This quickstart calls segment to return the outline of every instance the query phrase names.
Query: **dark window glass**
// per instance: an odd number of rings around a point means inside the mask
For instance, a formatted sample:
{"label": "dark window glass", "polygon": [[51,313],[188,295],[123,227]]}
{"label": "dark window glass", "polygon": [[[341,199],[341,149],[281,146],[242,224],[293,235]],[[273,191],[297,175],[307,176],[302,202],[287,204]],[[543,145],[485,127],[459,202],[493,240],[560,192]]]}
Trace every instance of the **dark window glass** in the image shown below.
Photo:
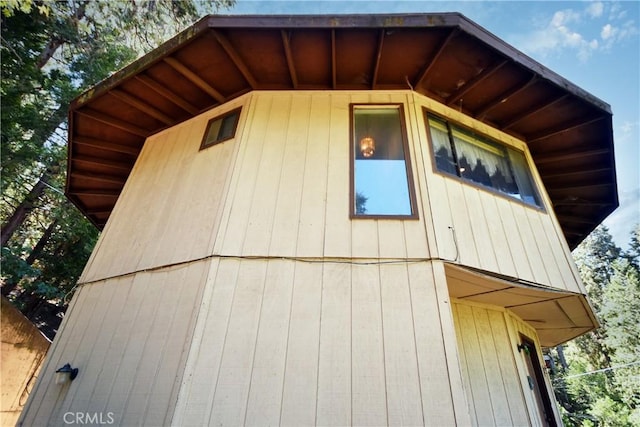
{"label": "dark window glass", "polygon": [[509,148],[507,149],[510,159],[513,166],[514,176],[518,190],[519,198],[529,204],[541,206],[541,201],[535,188],[534,183],[530,174],[526,159],[523,152]]}
{"label": "dark window glass", "polygon": [[400,106],[353,106],[353,149],[352,160],[353,186],[352,215],[357,216],[410,216],[414,214],[412,189],[410,181],[410,170],[408,164],[407,149]]}
{"label": "dark window glass", "polygon": [[436,170],[444,172],[492,189],[532,205],[541,206],[540,200],[536,192],[525,157],[523,153],[495,142],[466,130],[437,117],[427,114],[427,118],[435,161]]}
{"label": "dark window glass", "polygon": [[456,169],[457,165],[454,159],[451,143],[449,137],[449,133],[447,123],[434,117],[430,117],[429,121],[431,132],[431,139],[436,162],[437,169],[446,172],[453,174],[457,174]]}
{"label": "dark window glass", "polygon": [[234,137],[240,113],[240,109],[236,109],[221,116],[212,119],[208,122],[204,137],[201,145],[201,149],[205,148],[230,139]]}

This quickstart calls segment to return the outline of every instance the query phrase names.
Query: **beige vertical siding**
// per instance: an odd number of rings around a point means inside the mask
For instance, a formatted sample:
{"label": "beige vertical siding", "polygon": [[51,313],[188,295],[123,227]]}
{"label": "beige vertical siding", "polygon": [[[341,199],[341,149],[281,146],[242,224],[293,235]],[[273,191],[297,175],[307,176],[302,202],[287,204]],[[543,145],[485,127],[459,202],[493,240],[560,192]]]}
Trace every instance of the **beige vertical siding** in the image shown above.
{"label": "beige vertical siding", "polygon": [[[407,103],[407,95],[403,93],[371,94],[364,92],[354,94],[297,92],[293,93],[257,93],[251,105],[250,117],[251,127],[246,129],[231,182],[229,193],[214,252],[227,255],[241,255],[359,257],[429,257],[429,252],[422,206],[418,206],[421,220],[364,220],[350,221],[349,216],[349,104],[374,102],[385,103]],[[379,236],[385,237],[384,243],[378,243]],[[414,164],[414,170],[422,166]]]}
{"label": "beige vertical siding", "polygon": [[236,138],[200,151],[200,145],[208,120],[247,102],[248,98],[244,97],[171,128],[148,139],[80,280],[84,283],[164,265],[168,265],[200,258],[210,255],[222,211],[229,172],[232,168],[247,112],[243,110]]}
{"label": "beige vertical siding", "polygon": [[[64,414],[68,412],[102,413],[104,421],[110,412],[118,425],[166,425],[171,419],[195,322],[196,308],[208,268],[207,261],[179,267],[137,274],[81,287],[75,295],[61,334],[55,340],[35,390],[28,403],[21,421],[24,426],[64,424]],[[71,384],[57,385],[52,380],[54,371],[65,363],[70,363],[79,369],[78,377]]]}
{"label": "beige vertical siding", "polygon": [[277,259],[224,259],[212,265],[172,425],[385,425],[439,425],[468,424],[469,420],[456,353],[455,338],[446,292],[442,296],[443,270],[434,270],[429,263],[366,265],[343,263],[315,263]]}
{"label": "beige vertical siding", "polygon": [[[418,123],[417,132],[419,137],[413,141],[424,145],[422,149],[426,179],[426,189],[435,236],[438,257],[451,260],[456,259],[461,264],[575,292],[584,292],[569,251],[552,209],[551,203],[523,142],[420,95],[415,94],[414,112]],[[453,121],[527,153],[533,176],[544,203],[544,209],[534,208],[448,176],[434,172],[430,145],[424,117],[423,107]]]}
{"label": "beige vertical siding", "polygon": [[[522,150],[527,150],[522,142],[419,95],[408,92],[255,92],[149,138],[93,256],[80,281],[85,282],[218,254],[223,255],[241,255],[359,257],[396,257],[456,259],[461,264],[572,291],[582,291],[569,253],[535,169],[533,173],[545,200],[546,210],[536,209],[433,171],[432,158],[423,112],[424,107]],[[419,220],[349,220],[349,103],[402,103],[404,107],[418,209]],[[240,105],[243,109],[236,138],[202,151],[198,149],[208,119]]]}
{"label": "beige vertical siding", "polygon": [[533,402],[525,396],[522,386],[526,381],[526,375],[518,365],[516,348],[518,341],[511,334],[510,330],[518,327],[510,315],[503,311],[477,305],[470,305],[466,303],[455,303],[453,306],[461,365],[466,388],[467,397],[474,425],[483,426],[495,425],[500,426],[514,425],[523,426],[532,424],[539,425],[535,420],[531,420],[530,416],[536,413],[528,408]]}
{"label": "beige vertical siding", "polygon": [[[518,352],[517,347],[521,342],[521,334],[536,344],[539,360],[543,360],[534,329],[512,313],[507,310],[479,304],[455,301],[453,308],[460,359],[468,402],[474,425],[482,426],[531,425],[546,425],[540,417],[533,391],[529,387],[527,370],[524,353]],[[544,379],[549,391],[553,389],[546,374]],[[561,419],[555,405],[554,409],[556,420]]]}

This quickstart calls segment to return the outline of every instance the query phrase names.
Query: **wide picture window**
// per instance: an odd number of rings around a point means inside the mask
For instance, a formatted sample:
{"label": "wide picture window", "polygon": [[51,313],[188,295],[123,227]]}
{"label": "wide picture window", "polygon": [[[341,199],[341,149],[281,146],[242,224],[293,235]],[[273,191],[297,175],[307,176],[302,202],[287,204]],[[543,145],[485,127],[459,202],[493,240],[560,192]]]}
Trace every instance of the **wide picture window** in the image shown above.
{"label": "wide picture window", "polygon": [[408,159],[408,150],[404,127],[403,113],[400,105],[385,106],[365,105],[352,105],[352,157],[351,174],[352,182],[351,217],[415,218],[414,199],[410,165]]}
{"label": "wide picture window", "polygon": [[445,120],[427,113],[427,119],[435,161],[435,166],[438,171],[450,174],[500,193],[527,204],[540,207],[541,203],[529,171],[524,153],[509,147],[504,146],[493,141],[450,123]]}

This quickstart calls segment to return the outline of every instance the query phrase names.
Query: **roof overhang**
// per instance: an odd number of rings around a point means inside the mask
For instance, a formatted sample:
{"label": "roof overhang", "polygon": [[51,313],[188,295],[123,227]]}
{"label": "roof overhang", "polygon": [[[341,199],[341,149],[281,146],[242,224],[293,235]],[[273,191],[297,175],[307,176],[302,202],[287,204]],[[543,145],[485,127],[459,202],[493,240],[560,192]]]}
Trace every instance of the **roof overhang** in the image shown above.
{"label": "roof overhang", "polygon": [[609,105],[569,82],[457,13],[399,15],[275,16],[209,16],[83,94],[71,103],[69,117],[69,155],[66,195],[99,229],[104,226],[147,137],[253,90],[379,90],[410,89],[457,109],[474,118],[526,141],[548,192],[569,246],[573,248],[618,206],[612,131],[612,115]]}
{"label": "roof overhang", "polygon": [[542,347],[553,347],[597,328],[599,325],[584,295],[529,283],[483,271],[460,266],[445,262],[445,269],[450,297],[463,301],[469,301],[502,307],[509,310],[536,329]]}

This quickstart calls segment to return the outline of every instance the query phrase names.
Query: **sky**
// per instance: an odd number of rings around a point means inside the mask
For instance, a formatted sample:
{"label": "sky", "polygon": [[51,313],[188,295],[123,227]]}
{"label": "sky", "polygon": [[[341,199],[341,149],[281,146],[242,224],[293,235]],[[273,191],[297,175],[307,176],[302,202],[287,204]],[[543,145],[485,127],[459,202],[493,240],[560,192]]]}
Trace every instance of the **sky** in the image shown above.
{"label": "sky", "polygon": [[287,1],[266,0],[258,1],[237,0],[236,5],[227,14],[326,14],[459,12],[543,65],[610,105],[612,110],[618,191],[620,206],[604,222],[620,247],[627,248],[631,231],[634,225],[640,222],[640,112],[640,2],[636,1],[465,1],[404,1],[374,0],[360,1],[338,0],[313,1],[309,0]]}

